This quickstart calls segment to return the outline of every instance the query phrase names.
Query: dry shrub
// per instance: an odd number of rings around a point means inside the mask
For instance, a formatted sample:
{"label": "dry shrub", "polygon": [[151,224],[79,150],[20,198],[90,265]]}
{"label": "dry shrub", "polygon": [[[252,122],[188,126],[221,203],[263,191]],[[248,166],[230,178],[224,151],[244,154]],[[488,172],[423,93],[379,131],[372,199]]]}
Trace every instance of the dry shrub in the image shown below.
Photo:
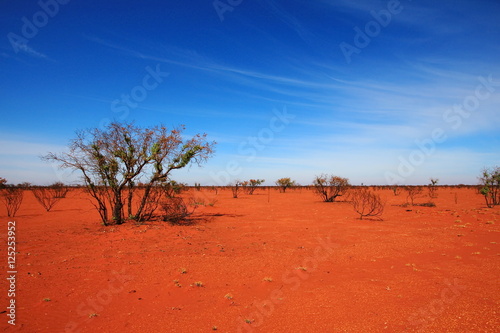
{"label": "dry shrub", "polygon": [[42,205],[48,213],[58,201],[62,198],[60,193],[59,188],[53,187],[33,187],[32,190],[33,193],[38,202]]}
{"label": "dry shrub", "polygon": [[414,202],[416,198],[423,197],[423,190],[422,186],[405,186],[404,188],[407,193],[407,202],[409,203],[413,206],[415,205]]}
{"label": "dry shrub", "polygon": [[22,202],[24,193],[22,188],[12,187],[6,187],[0,190],[0,200],[3,202],[7,209],[7,215],[10,217],[14,217],[19,209]]}
{"label": "dry shrub", "polygon": [[161,202],[162,217],[163,221],[170,222],[174,224],[181,224],[193,213],[195,208],[191,211],[188,210],[187,206],[182,198],[178,197],[167,198]]}
{"label": "dry shrub", "polygon": [[54,190],[56,199],[57,198],[65,198],[69,190],[67,186],[63,185],[65,184],[61,182],[57,182],[53,184],[50,187]]}
{"label": "dry shrub", "polygon": [[391,188],[391,189],[393,192],[394,196],[398,196],[400,193],[400,187],[397,185],[393,185]]}
{"label": "dry shrub", "polygon": [[434,199],[438,197],[437,192],[437,187],[432,185],[427,185],[428,193],[429,198]]}
{"label": "dry shrub", "polygon": [[233,197],[234,198],[238,198],[239,192],[242,186],[242,183],[239,181],[235,181],[234,183],[230,184],[229,185],[231,189]]}
{"label": "dry shrub", "polygon": [[385,204],[381,199],[379,195],[372,192],[366,188],[362,188],[360,189],[356,189],[351,192],[350,195],[351,202],[356,212],[360,215],[361,221],[365,216],[380,217],[383,212]]}
{"label": "dry shrub", "polygon": [[438,179],[431,178],[430,181],[431,183],[427,185],[428,190],[428,194],[431,199],[433,199],[437,198],[437,185],[439,181]]}

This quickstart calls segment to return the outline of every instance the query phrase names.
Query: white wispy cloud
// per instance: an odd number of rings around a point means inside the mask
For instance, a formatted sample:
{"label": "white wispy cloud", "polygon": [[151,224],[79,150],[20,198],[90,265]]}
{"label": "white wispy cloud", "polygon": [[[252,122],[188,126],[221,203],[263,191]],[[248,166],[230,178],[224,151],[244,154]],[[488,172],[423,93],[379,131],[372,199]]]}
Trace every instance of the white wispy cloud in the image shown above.
{"label": "white wispy cloud", "polygon": [[[271,101],[293,106],[300,113],[295,123],[318,128],[345,129],[346,123],[357,124],[356,128],[348,142],[355,140],[355,136],[378,136],[387,142],[391,139],[409,145],[416,138],[428,136],[432,129],[443,124],[443,113],[455,103],[462,102],[465,97],[474,92],[478,75],[487,73],[477,73],[477,64],[457,60],[446,62],[445,58],[430,58],[425,61],[409,60],[399,67],[387,68],[388,74],[377,77],[367,77],[359,74],[349,75],[345,69],[327,62],[310,64],[306,62],[297,70],[292,71],[293,75],[282,75],[220,63],[196,52],[176,47],[161,46],[161,52],[153,51],[149,54],[128,49],[94,37],[92,40],[126,53],[130,56],[184,67],[223,79],[234,84],[218,88],[234,94]],[[498,119],[493,111],[496,95],[482,104],[482,113],[478,115],[459,131],[449,131],[449,135],[459,135],[464,132],[476,132],[492,126],[490,122],[484,120],[489,118]],[[322,114],[312,114],[308,109],[313,109]],[[319,115],[322,121],[314,121]],[[293,65],[297,68],[298,61]]]}
{"label": "white wispy cloud", "polygon": [[312,33],[307,29],[305,25],[299,21],[299,19],[281,6],[280,6],[278,2],[274,0],[267,0],[261,2],[265,8],[271,12],[277,17],[292,30],[304,41],[309,44],[313,37]]}

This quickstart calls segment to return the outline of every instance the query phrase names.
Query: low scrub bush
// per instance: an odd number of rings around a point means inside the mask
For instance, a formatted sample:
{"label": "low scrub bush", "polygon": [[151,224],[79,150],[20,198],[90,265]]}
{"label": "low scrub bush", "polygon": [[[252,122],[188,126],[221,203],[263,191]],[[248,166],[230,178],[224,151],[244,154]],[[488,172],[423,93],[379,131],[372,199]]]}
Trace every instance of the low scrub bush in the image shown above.
{"label": "low scrub bush", "polygon": [[419,198],[423,196],[423,190],[422,186],[405,186],[404,188],[407,193],[407,202],[411,204],[413,207],[415,204],[415,199]]}
{"label": "low scrub bush", "polygon": [[233,197],[234,198],[238,198],[239,193],[242,186],[242,183],[239,181],[235,181],[235,182],[229,185],[231,189]]}
{"label": "low scrub bush", "polygon": [[491,208],[496,205],[500,205],[500,167],[495,167],[490,169],[484,169],[480,178],[481,183],[481,187],[479,191],[484,197],[486,202],[487,207]]}
{"label": "low scrub bush", "polygon": [[348,179],[336,176],[328,176],[324,174],[316,177],[313,182],[314,188],[314,192],[321,197],[324,202],[335,202],[336,198],[345,194],[349,188],[350,184]]}
{"label": "low scrub bush", "polygon": [[380,217],[384,211],[385,203],[381,199],[379,195],[372,192],[366,188],[359,188],[361,189],[356,189],[351,192],[350,195],[351,202],[355,211],[360,215],[361,221],[365,217],[371,216],[372,217]]}
{"label": "low scrub bush", "polygon": [[60,182],[57,182],[53,184],[49,187],[54,191],[54,196],[57,198],[65,198],[69,190],[69,189],[64,183]]}
{"label": "low scrub bush", "polygon": [[291,180],[291,178],[287,177],[285,178],[281,178],[277,180],[276,180],[275,184],[278,186],[279,190],[281,193],[285,193],[288,188],[292,188],[297,185],[295,181]]}
{"label": "low scrub bush", "polygon": [[431,183],[427,185],[428,193],[429,197],[432,199],[437,198],[437,189],[438,189],[437,185],[439,180],[437,179],[431,178],[430,181]]}
{"label": "low scrub bush", "polygon": [[53,208],[56,203],[66,196],[67,188],[60,185],[53,185],[49,187],[36,186],[38,187],[32,187],[31,190],[34,195],[36,199],[44,208],[48,212]]}
{"label": "low scrub bush", "polygon": [[22,188],[8,186],[0,190],[0,199],[6,207],[7,211],[7,215],[10,217],[14,217],[21,205],[23,198],[24,192]]}
{"label": "low scrub bush", "polygon": [[244,187],[246,193],[250,195],[252,195],[258,186],[262,184],[265,180],[263,179],[250,179],[249,181],[245,181],[240,184]]}
{"label": "low scrub bush", "polygon": [[393,185],[391,188],[391,189],[393,192],[394,196],[398,196],[400,193],[400,186],[396,185]]}
{"label": "low scrub bush", "polygon": [[182,198],[178,197],[170,197],[172,198],[167,198],[160,204],[162,212],[162,220],[175,224],[181,224],[186,221],[189,216],[194,212],[194,208],[192,211],[189,211],[186,204]]}

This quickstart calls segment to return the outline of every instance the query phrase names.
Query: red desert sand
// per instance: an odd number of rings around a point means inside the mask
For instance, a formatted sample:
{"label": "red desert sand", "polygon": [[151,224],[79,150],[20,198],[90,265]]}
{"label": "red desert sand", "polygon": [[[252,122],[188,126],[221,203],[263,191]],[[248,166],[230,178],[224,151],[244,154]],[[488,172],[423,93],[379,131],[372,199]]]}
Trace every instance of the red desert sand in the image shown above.
{"label": "red desert sand", "polygon": [[[2,278],[2,331],[13,332],[385,332],[500,332],[500,268],[500,208],[486,208],[483,197],[473,188],[439,187],[436,207],[401,206],[406,200],[404,192],[396,197],[390,189],[375,190],[387,203],[381,220],[366,218],[360,220],[349,202],[324,203],[308,189],[297,189],[281,193],[274,189],[259,189],[252,195],[243,194],[235,200],[228,189],[214,192],[205,187],[199,192],[192,188],[182,195],[186,198],[196,196],[216,204],[197,207],[190,225],[177,225],[156,221],[140,225],[130,222],[117,226],[101,226],[98,214],[86,194],[75,188],[48,213],[28,190],[16,218],[7,218],[5,207],[0,207],[3,229],[2,240],[6,245],[8,221],[16,221],[17,260],[16,301],[16,326],[7,324],[8,280]],[[5,249],[1,267],[5,278],[8,270]],[[418,198],[415,203],[426,203],[429,198]]]}

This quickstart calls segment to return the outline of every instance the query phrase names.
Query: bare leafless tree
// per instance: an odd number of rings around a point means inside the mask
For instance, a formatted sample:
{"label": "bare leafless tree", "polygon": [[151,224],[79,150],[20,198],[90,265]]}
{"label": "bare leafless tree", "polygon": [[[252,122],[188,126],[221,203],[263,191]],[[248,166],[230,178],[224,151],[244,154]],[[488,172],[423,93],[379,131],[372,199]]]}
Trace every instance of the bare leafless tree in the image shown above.
{"label": "bare leafless tree", "polygon": [[350,199],[355,211],[360,215],[360,219],[370,216],[375,217],[380,217],[384,211],[385,203],[381,199],[379,195],[369,190],[368,188],[363,187],[361,188],[356,188],[350,192]]}

